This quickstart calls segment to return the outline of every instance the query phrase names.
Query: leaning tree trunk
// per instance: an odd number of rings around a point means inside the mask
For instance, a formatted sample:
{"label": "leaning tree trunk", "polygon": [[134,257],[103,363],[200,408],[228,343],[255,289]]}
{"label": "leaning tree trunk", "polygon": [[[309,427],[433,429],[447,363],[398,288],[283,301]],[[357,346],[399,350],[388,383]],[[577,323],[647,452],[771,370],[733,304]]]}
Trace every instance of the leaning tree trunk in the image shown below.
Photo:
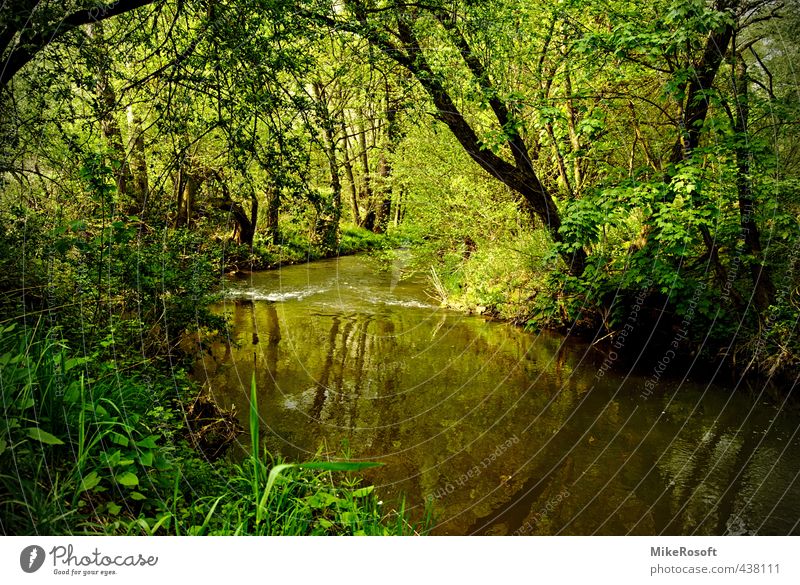
{"label": "leaning tree trunk", "polygon": [[224,191],[224,196],[211,202],[215,208],[228,214],[234,220],[234,230],[232,238],[237,244],[247,246],[252,248],[256,227],[256,220],[258,208],[258,201],[254,195],[251,202],[251,211],[250,215],[246,214],[244,207],[239,203],[231,199],[225,188]]}

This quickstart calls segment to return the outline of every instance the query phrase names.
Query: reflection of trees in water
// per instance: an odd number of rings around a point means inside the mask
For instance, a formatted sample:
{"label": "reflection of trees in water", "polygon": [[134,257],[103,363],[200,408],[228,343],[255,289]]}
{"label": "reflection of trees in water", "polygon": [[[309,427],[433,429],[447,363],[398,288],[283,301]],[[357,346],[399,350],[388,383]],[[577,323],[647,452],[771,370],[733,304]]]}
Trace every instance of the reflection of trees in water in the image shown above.
{"label": "reflection of trees in water", "polygon": [[[684,405],[674,407],[679,414],[675,419],[671,439],[673,443],[658,463],[664,486],[653,502],[659,530],[666,534],[742,534],[746,533],[783,534],[796,529],[782,520],[781,515],[796,516],[796,504],[800,483],[792,488],[798,469],[797,461],[779,459],[779,452],[773,448],[775,436],[764,436],[763,429],[769,426],[764,413],[753,413],[743,404],[726,405],[721,413],[715,412],[713,407],[702,413],[690,414],[686,411],[694,406],[687,399]],[[712,402],[714,397],[705,397],[706,403]],[[665,447],[660,447],[660,455]]]}
{"label": "reflection of trees in water", "polygon": [[[603,388],[594,387],[594,368],[575,366],[584,356],[583,348],[549,336],[531,337],[502,326],[443,314],[423,322],[402,312],[311,315],[294,307],[244,301],[234,304],[233,325],[241,345],[217,350],[216,386],[227,386],[245,413],[254,340],[257,348],[257,373],[262,410],[276,436],[301,447],[300,458],[324,444],[341,454],[341,443],[348,440],[354,457],[379,459],[389,464],[373,475],[378,484],[398,482],[390,492],[402,492],[417,504],[482,461],[499,444],[516,435],[520,441],[455,491],[435,500],[442,532],[463,534],[491,524],[495,531],[510,533],[529,524],[531,534],[577,533],[722,533],[741,530],[736,517],[744,512],[748,531],[773,515],[764,532],[775,531],[781,515],[796,515],[796,511],[772,507],[792,480],[792,463],[778,470],[783,474],[772,487],[761,485],[776,457],[751,430],[765,427],[764,421],[750,422],[735,434],[746,408],[740,404],[725,410],[710,397],[703,397],[703,408],[694,412],[696,393],[672,398],[671,406],[632,399],[636,392],[615,393],[622,380],[609,375]],[[663,407],[670,412],[660,421]]]}
{"label": "reflection of trees in water", "polygon": [[313,421],[321,422],[321,415],[328,393],[328,388],[330,375],[333,364],[336,346],[337,337],[340,325],[338,316],[332,317],[332,323],[327,342],[328,347],[321,371],[317,376],[315,380],[315,384],[316,390],[311,408],[309,414]]}
{"label": "reflection of trees in water", "polygon": [[336,315],[330,317],[330,328],[319,351],[323,358],[314,378],[315,395],[309,410],[309,416],[320,424],[319,433],[320,438],[347,440],[356,445],[359,451],[367,451],[376,456],[381,456],[390,451],[398,439],[399,427],[391,423],[402,421],[403,414],[399,409],[399,393],[402,380],[402,362],[395,358],[403,353],[398,346],[395,322],[387,316],[358,314],[344,317]]}
{"label": "reflection of trees in water", "polygon": [[758,446],[754,432],[745,432],[734,461],[729,470],[727,481],[723,482],[724,490],[719,499],[716,508],[717,521],[714,533],[719,534],[728,534],[732,531],[738,531],[736,516],[736,503],[745,484],[748,467],[752,462]]}
{"label": "reflection of trees in water", "polygon": [[[274,303],[267,303],[264,309],[266,315],[267,331],[267,343],[264,352],[267,367],[273,387],[277,384],[279,350],[280,342],[282,338],[279,317]],[[254,340],[256,338],[254,333]]]}

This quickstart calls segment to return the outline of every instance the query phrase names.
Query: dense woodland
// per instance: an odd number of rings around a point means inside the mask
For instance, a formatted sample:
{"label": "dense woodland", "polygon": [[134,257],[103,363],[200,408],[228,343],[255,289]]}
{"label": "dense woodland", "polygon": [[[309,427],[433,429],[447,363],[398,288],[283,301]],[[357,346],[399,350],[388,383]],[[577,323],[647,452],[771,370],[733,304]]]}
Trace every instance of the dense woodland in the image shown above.
{"label": "dense woodland", "polygon": [[[8,0],[0,8],[0,359],[4,417],[0,421],[0,526],[5,533],[406,533],[416,531],[401,509],[382,512],[341,467],[280,468],[304,481],[279,481],[273,462],[258,455],[235,466],[213,461],[236,427],[233,417],[202,401],[185,371],[198,347],[186,339],[201,339],[225,326],[209,309],[224,274],[362,251],[410,247],[443,304],[530,327],[580,335],[623,357],[632,348],[663,348],[677,339],[676,356],[724,366],[737,377],[771,378],[780,392],[790,393],[800,359],[796,330],[799,304],[800,97],[796,66],[800,52],[800,7],[795,0],[585,0],[393,1],[174,0],[56,1]],[[321,505],[318,495],[332,474],[352,490]]]}

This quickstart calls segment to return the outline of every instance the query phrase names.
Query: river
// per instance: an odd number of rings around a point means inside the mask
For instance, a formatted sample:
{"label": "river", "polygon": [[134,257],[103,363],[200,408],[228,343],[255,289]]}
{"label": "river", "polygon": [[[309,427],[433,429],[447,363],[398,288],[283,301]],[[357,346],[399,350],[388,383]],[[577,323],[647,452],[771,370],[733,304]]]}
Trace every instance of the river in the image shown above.
{"label": "river", "polygon": [[194,377],[208,384],[221,406],[235,405],[243,425],[248,426],[250,376],[255,368],[263,438],[267,449],[298,461],[317,457],[320,450],[355,460],[380,461],[384,466],[363,472],[387,506],[404,494],[412,517],[419,517],[427,500],[436,520],[435,534],[800,534],[800,414],[757,392],[736,392],[714,385],[664,377],[651,393],[644,392],[646,376],[609,370],[598,377],[605,356],[588,344],[547,333],[533,334],[502,323],[445,310],[429,297],[424,276],[406,278],[401,259],[387,269],[368,257],[353,256],[256,273],[226,281],[226,299],[216,310],[231,317],[230,343],[216,343],[195,369]]}

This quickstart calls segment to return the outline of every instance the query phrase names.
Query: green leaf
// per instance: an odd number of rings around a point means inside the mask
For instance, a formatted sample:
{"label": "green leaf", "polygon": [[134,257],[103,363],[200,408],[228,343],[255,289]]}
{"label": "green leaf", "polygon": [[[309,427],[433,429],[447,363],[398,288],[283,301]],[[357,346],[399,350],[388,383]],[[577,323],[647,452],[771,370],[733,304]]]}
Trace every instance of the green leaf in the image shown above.
{"label": "green leaf", "polygon": [[154,458],[152,451],[145,451],[140,453],[139,460],[142,465],[147,467],[152,466]]}
{"label": "green leaf", "polygon": [[133,500],[137,501],[141,501],[146,499],[146,496],[145,496],[139,492],[134,491],[130,494],[130,498]]}
{"label": "green leaf", "polygon": [[124,472],[116,477],[116,481],[121,485],[128,487],[135,486],[139,484],[139,479],[134,473],[130,472]]}
{"label": "green leaf", "polygon": [[307,504],[313,509],[322,509],[330,507],[333,504],[342,502],[341,499],[330,493],[323,491],[315,493],[306,500]]}
{"label": "green leaf", "polygon": [[64,371],[67,372],[77,366],[87,363],[89,360],[89,358],[82,357],[80,358],[73,358],[67,359],[64,363]]}
{"label": "green leaf", "polygon": [[105,461],[105,464],[111,467],[115,466],[119,464],[121,459],[121,454],[119,450],[116,450],[110,453],[106,452],[102,453],[102,457]]}
{"label": "green leaf", "polygon": [[373,492],[375,486],[371,485],[366,487],[358,489],[352,492],[352,496],[355,498],[365,497],[366,496]]}
{"label": "green leaf", "polygon": [[19,410],[26,410],[34,406],[36,401],[31,397],[24,398],[26,399],[21,398],[15,403],[15,407]]}
{"label": "green leaf", "polygon": [[145,438],[135,441],[135,446],[149,449],[153,449],[157,448],[156,441],[159,437],[158,435],[151,435]]}
{"label": "green leaf", "polygon": [[86,475],[82,478],[80,488],[78,493],[91,490],[97,486],[101,480],[101,479],[95,470]]}
{"label": "green leaf", "polygon": [[120,506],[113,502],[108,502],[106,506],[109,513],[113,515],[118,515],[121,510],[121,506]]}
{"label": "green leaf", "polygon": [[347,524],[353,524],[357,523],[358,519],[358,515],[354,512],[350,511],[345,511],[340,514],[340,519],[342,523]]}
{"label": "green leaf", "polygon": [[53,435],[36,427],[32,427],[27,429],[28,436],[45,444],[50,445],[64,445],[63,441],[62,441]]}
{"label": "green leaf", "polygon": [[154,466],[157,470],[161,471],[165,471],[171,469],[172,465],[170,461],[162,454],[158,453],[154,458]]}
{"label": "green leaf", "polygon": [[0,439],[0,454],[1,456],[6,449],[7,444],[6,440],[2,439]]}
{"label": "green leaf", "polygon": [[258,462],[259,440],[259,425],[260,419],[257,404],[257,388],[256,384],[255,371],[254,371],[251,378],[251,399],[249,413],[249,417],[251,440],[251,455],[256,463]]}

